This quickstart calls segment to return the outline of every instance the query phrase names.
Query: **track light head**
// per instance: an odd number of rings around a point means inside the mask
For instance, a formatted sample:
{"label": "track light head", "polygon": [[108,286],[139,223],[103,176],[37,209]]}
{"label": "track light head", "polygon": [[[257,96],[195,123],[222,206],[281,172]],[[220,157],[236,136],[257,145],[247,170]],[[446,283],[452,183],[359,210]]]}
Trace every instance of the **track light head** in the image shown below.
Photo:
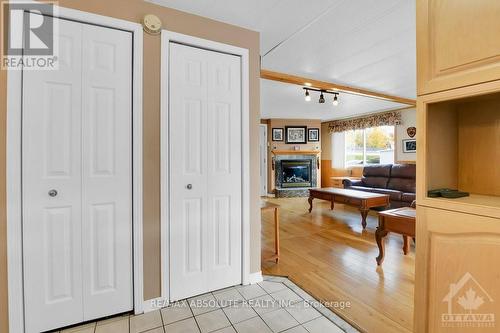
{"label": "track light head", "polygon": [[335,107],[336,106],[339,104],[338,98],[336,93],[334,96],[334,98],[332,103]]}
{"label": "track light head", "polygon": [[322,91],[319,98],[319,101],[317,101],[321,104],[325,103],[325,99]]}
{"label": "track light head", "polygon": [[307,102],[311,101],[311,97],[308,90],[306,88],[305,95],[305,101]]}

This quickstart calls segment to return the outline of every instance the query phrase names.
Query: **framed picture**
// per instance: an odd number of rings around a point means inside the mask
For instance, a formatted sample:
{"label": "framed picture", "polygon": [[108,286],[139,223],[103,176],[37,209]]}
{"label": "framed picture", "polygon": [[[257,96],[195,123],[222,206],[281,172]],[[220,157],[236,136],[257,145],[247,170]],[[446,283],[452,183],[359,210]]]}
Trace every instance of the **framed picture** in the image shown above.
{"label": "framed picture", "polygon": [[282,128],[272,128],[272,141],[283,141],[283,135],[284,129]]}
{"label": "framed picture", "polygon": [[311,142],[317,142],[320,140],[319,133],[319,128],[308,128],[308,141]]}
{"label": "framed picture", "polygon": [[406,153],[415,153],[416,151],[417,146],[416,145],[416,140],[414,139],[408,139],[406,140],[402,140],[403,142],[403,152]]}
{"label": "framed picture", "polygon": [[305,126],[287,126],[285,127],[286,137],[286,143],[289,144],[306,144],[307,142],[306,133],[307,127]]}

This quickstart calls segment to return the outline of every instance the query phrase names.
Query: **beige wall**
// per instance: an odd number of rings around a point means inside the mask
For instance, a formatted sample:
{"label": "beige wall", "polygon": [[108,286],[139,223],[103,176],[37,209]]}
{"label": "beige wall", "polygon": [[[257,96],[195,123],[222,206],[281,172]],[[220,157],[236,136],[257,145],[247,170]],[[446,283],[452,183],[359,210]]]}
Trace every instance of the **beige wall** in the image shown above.
{"label": "beige wall", "polygon": [[395,144],[396,150],[396,160],[398,163],[405,162],[416,162],[416,153],[404,153],[402,140],[411,139],[407,133],[407,127],[416,127],[416,109],[408,109],[401,111],[402,124],[396,126],[396,140]]}
{"label": "beige wall", "polygon": [[[268,192],[273,194],[275,187],[274,188],[275,178],[274,172],[272,169],[272,159],[274,155],[271,152],[271,150],[293,150],[295,146],[299,146],[301,150],[321,150],[321,120],[299,119],[269,119],[264,122],[268,124],[268,144],[269,142],[268,153]],[[307,144],[286,144],[286,131],[283,132],[283,141],[272,141],[272,128],[281,128],[285,129],[286,126],[307,126],[307,128],[320,128],[320,142],[307,142]],[[319,174],[318,184],[321,184],[321,175]]]}
{"label": "beige wall", "polygon": [[[144,257],[144,298],[149,299],[160,296],[161,273],[160,268],[160,110],[160,36],[151,36],[144,33],[144,101],[143,105],[144,135]],[[160,17],[165,29],[250,49],[250,133],[258,133],[260,96],[259,61],[259,33],[193,15],[147,3],[141,0],[59,0],[61,6],[137,22],[146,14],[151,13]],[[7,282],[6,261],[5,162],[6,73],[1,70],[0,75],[0,147],[0,227],[0,332],[7,332]],[[251,272],[260,272],[260,220],[259,197],[259,168],[258,135],[250,147],[250,159],[252,163],[250,179],[251,191]]]}

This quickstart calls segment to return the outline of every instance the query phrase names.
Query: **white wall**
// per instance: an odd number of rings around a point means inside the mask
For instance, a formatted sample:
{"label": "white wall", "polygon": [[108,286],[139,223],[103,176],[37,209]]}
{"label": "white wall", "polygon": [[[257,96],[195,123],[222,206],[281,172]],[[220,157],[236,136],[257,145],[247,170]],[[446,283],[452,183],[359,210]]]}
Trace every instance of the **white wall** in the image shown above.
{"label": "white wall", "polygon": [[[416,153],[403,153],[403,144],[402,140],[411,139],[407,133],[407,128],[412,126],[416,127],[416,109],[409,109],[401,111],[402,117],[402,124],[397,126],[396,127],[396,160],[397,162],[404,161],[416,161]],[[417,144],[417,150],[418,148],[418,142]],[[417,130],[418,133],[418,127]]]}

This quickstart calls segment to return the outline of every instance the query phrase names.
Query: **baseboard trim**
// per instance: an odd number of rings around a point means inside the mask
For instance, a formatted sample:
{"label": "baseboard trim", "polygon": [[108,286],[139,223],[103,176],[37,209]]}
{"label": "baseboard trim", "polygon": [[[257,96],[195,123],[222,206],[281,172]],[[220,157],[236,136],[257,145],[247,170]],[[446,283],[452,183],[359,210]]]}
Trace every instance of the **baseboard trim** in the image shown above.
{"label": "baseboard trim", "polygon": [[162,308],[168,306],[169,302],[167,298],[162,297],[158,297],[158,298],[151,299],[149,300],[145,300],[143,303],[143,313],[145,313],[157,310]]}
{"label": "baseboard trim", "polygon": [[250,273],[248,277],[248,282],[249,284],[253,284],[258,283],[263,281],[263,279],[262,272],[260,271],[258,272]]}

